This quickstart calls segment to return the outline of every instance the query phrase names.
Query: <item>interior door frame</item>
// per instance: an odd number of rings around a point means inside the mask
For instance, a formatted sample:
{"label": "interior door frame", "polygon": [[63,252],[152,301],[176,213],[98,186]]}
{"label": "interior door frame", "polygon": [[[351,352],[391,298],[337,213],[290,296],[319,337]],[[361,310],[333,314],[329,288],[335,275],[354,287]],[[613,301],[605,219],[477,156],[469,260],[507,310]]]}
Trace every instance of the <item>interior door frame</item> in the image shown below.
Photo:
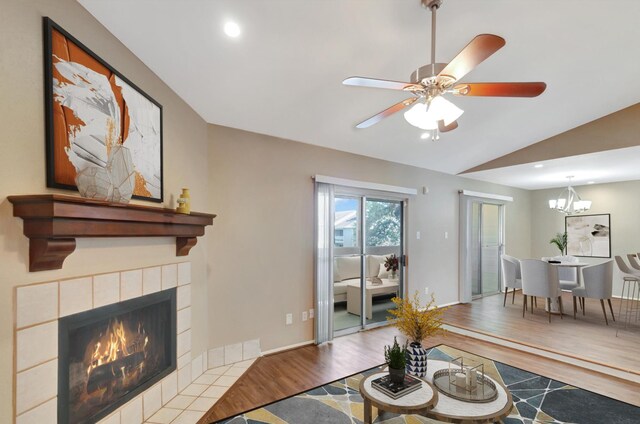
{"label": "interior door frame", "polygon": [[459,190],[459,273],[458,277],[459,283],[459,290],[458,299],[460,303],[470,303],[475,298],[472,294],[472,274],[471,257],[470,253],[472,248],[471,243],[472,235],[473,203],[485,203],[501,205],[500,212],[500,239],[499,256],[504,252],[506,241],[506,207],[507,203],[512,202],[513,198],[509,196],[477,192],[465,190]]}

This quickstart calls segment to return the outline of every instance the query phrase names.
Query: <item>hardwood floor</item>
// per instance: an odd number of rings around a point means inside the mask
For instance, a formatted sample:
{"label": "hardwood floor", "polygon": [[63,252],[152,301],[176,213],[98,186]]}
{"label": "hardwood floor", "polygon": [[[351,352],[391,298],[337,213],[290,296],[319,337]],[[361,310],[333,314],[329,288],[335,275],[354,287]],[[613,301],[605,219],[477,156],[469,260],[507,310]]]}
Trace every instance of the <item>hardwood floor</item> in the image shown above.
{"label": "hardwood floor", "polygon": [[[551,351],[620,369],[640,375],[640,329],[635,325],[635,331],[620,331],[616,338],[616,325],[609,316],[609,327],[605,323],[600,301],[586,298],[586,314],[582,315],[579,306],[577,320],[573,320],[573,309],[572,296],[565,292],[562,299],[565,306],[565,314],[562,319],[557,315],[552,315],[550,324],[544,308],[545,301],[540,299],[533,315],[528,310],[523,319],[522,314],[523,297],[518,291],[515,298],[515,304],[511,304],[512,296],[509,292],[506,307],[503,308],[503,295],[496,295],[483,298],[464,305],[457,305],[448,309],[445,314],[445,320],[448,324],[471,330],[477,331]],[[618,299],[613,299],[613,309],[617,318],[619,303]]]}
{"label": "hardwood floor", "polygon": [[[305,391],[383,363],[383,346],[390,343],[398,332],[391,326],[337,338],[331,343],[320,346],[308,346],[260,358],[251,367],[201,420],[198,424],[209,424]],[[431,347],[442,343],[483,356],[573,385],[640,406],[640,385],[616,378],[535,355],[452,333],[432,338],[424,345]]]}

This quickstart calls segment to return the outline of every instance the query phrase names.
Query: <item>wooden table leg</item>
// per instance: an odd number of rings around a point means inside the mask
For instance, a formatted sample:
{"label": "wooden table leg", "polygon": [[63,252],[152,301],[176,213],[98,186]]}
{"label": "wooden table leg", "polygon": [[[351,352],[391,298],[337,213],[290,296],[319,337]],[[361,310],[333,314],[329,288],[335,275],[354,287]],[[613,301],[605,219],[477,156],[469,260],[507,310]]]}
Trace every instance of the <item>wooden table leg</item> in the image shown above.
{"label": "wooden table leg", "polygon": [[364,423],[367,424],[372,424],[372,404],[370,400],[366,398],[364,398]]}

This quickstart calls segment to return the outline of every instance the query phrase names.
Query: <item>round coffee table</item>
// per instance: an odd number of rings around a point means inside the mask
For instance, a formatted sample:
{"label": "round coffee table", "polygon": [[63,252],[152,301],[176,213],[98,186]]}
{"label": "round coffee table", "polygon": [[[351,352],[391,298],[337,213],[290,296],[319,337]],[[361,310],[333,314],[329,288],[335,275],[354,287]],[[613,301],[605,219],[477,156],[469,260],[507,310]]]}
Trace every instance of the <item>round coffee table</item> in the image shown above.
{"label": "round coffee table", "polygon": [[372,424],[372,407],[374,406],[380,410],[401,414],[418,414],[425,415],[438,401],[438,394],[436,389],[428,382],[424,380],[421,388],[397,399],[393,399],[372,387],[371,382],[375,379],[387,375],[387,373],[376,373],[365,378],[361,381],[359,389],[364,401],[364,420],[365,424]]}
{"label": "round coffee table", "polygon": [[[445,395],[441,394],[436,405],[426,413],[426,417],[433,418],[444,422],[463,423],[483,423],[499,421],[508,416],[513,406],[512,396],[508,390],[499,382],[487,376],[491,381],[495,383],[498,393],[498,397],[493,401],[484,403],[476,403],[458,400]],[[429,359],[427,363],[427,374],[425,379],[431,382],[436,371],[449,368],[449,362]]]}

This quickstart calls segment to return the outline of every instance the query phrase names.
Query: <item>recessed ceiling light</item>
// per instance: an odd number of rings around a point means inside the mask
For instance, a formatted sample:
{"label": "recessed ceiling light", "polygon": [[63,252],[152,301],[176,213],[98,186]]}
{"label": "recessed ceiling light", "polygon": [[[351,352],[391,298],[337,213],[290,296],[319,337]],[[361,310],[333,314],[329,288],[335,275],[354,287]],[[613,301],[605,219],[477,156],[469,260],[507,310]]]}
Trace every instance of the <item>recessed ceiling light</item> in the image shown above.
{"label": "recessed ceiling light", "polygon": [[420,137],[420,138],[424,140],[430,138],[431,136],[432,135],[428,132],[423,132]]}
{"label": "recessed ceiling light", "polygon": [[542,164],[537,164],[533,166],[535,167],[533,168],[541,168],[545,166]]}
{"label": "recessed ceiling light", "polygon": [[230,21],[225,23],[224,27],[224,31],[226,35],[233,38],[237,38],[241,33],[241,31],[240,27],[237,23]]}
{"label": "recessed ceiling light", "polygon": [[593,184],[596,182],[592,181],[590,181],[586,184]]}

